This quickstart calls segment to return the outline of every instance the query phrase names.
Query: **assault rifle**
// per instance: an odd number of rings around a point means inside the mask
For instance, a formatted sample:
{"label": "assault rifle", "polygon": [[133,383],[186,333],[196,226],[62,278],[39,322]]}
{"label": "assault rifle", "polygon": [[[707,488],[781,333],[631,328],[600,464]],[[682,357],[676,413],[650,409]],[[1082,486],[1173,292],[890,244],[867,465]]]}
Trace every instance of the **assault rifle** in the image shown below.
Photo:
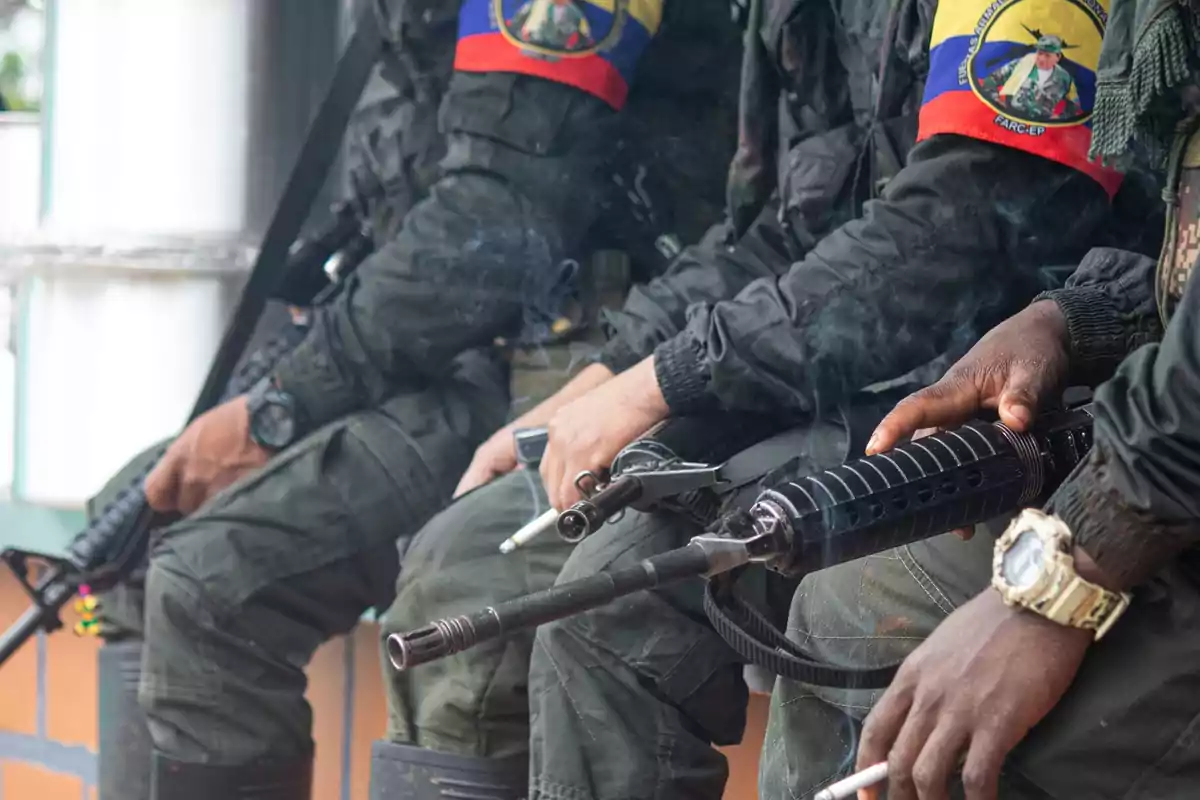
{"label": "assault rifle", "polygon": [[[190,422],[229,397],[243,393],[271,371],[276,361],[304,336],[303,326],[290,329],[247,360],[242,357],[269,300],[278,299],[294,304],[320,305],[338,291],[338,283],[324,279],[331,272],[344,279],[372,250],[374,245],[361,219],[361,196],[335,207],[332,222],[319,233],[297,244],[298,235],[336,157],[348,122],[383,47],[385,27],[377,17],[377,4],[367,2],[356,20],[354,33],[339,61],[327,94],[313,121],[258,252],[255,264],[189,418]],[[110,503],[88,527],[75,536],[61,559],[12,549],[0,555],[32,599],[32,606],[0,638],[0,666],[36,632],[59,629],[61,609],[84,584],[94,591],[103,591],[119,583],[144,560],[154,517],[141,486],[149,467]],[[28,567],[32,559],[49,564],[35,584],[31,579]],[[384,187],[377,185],[365,189],[368,201],[382,194]]]}
{"label": "assault rifle", "polygon": [[[1090,451],[1092,423],[1090,404],[1044,416],[1030,433],[1018,433],[998,422],[976,422],[898,446],[890,452],[860,459],[818,474],[785,480],[762,492],[748,511],[733,512],[682,548],[649,558],[629,568],[601,573],[465,615],[435,621],[412,632],[388,636],[388,657],[396,669],[405,670],[465,650],[482,642],[589,610],[630,594],[691,577],[716,578],[748,564],[759,564],[793,577],[982,522],[1046,498]],[[895,668],[859,671],[843,670],[812,662],[757,612],[732,595],[728,582],[709,581],[705,609],[720,634],[745,658],[787,676],[813,684],[870,688],[887,685]]]}

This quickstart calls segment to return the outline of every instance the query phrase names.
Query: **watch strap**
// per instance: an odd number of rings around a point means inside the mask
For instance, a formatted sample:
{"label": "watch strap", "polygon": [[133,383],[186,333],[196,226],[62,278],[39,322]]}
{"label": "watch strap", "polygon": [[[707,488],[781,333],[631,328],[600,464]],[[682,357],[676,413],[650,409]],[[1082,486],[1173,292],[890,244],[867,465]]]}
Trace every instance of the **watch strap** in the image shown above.
{"label": "watch strap", "polygon": [[[1103,637],[1129,606],[1130,594],[1110,591],[1079,576],[1075,569],[1074,560],[1069,551],[1073,536],[1061,519],[1036,509],[1025,509],[1011,524],[1008,531],[997,540],[992,583],[1008,605],[1019,606],[1061,625],[1094,631],[1096,641]],[[1004,555],[1015,539],[1013,533],[1037,528],[1054,540],[1055,546],[1048,549],[1043,580],[1039,581],[1040,588],[1019,590],[1009,585],[1003,576]]]}
{"label": "watch strap", "polygon": [[1067,626],[1096,631],[1094,639],[1098,640],[1104,636],[1129,605],[1129,595],[1110,591],[1084,580],[1072,572],[1063,576],[1067,579],[1056,592],[1035,603],[1036,607],[1032,609],[1054,622]]}

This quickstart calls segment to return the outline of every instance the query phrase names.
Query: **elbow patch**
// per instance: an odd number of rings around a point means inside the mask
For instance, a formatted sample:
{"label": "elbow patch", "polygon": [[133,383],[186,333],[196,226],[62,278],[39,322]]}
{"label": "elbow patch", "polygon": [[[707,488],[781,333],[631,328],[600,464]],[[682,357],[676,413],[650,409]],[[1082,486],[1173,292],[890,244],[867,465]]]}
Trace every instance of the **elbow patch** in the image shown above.
{"label": "elbow patch", "polygon": [[1099,182],[1111,197],[1121,185],[1121,172],[1089,160],[1092,112],[1096,90],[1096,70],[1111,0],[956,0],[939,4],[930,45],[930,70],[921,107],[918,141],[940,134],[957,134],[991,142],[1041,156],[1083,172]]}
{"label": "elbow patch", "polygon": [[601,99],[618,111],[626,100],[637,62],[661,25],[664,0],[464,0],[460,13],[455,69],[467,72],[498,72],[521,73],[572,86]]}

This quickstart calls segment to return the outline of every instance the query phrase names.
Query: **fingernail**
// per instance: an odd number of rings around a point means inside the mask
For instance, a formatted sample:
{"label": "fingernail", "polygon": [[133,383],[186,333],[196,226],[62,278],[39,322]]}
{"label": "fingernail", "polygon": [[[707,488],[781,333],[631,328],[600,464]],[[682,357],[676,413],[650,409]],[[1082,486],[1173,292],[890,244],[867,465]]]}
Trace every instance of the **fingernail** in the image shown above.
{"label": "fingernail", "polygon": [[873,433],[866,446],[865,451],[868,455],[874,453],[878,445],[880,436],[878,432]]}
{"label": "fingernail", "polygon": [[1010,414],[1020,425],[1025,426],[1029,425],[1032,420],[1033,414],[1031,410],[1026,406],[1022,405],[1012,405],[1009,409]]}

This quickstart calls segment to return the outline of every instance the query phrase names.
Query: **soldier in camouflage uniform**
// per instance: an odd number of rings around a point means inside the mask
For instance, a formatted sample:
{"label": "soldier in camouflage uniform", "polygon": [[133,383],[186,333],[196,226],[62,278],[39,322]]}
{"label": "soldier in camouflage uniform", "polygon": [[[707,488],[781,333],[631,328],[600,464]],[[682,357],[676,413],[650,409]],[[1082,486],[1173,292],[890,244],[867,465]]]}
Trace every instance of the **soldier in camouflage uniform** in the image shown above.
{"label": "soldier in camouflage uniform", "polygon": [[1036,41],[1035,52],[1025,57],[1008,62],[982,82],[981,89],[999,104],[1023,120],[1046,122],[1075,117],[1080,111],[1074,80],[1069,72],[1060,66],[1063,56],[1063,40],[1054,35],[1043,35]]}
{"label": "soldier in camouflage uniform", "polygon": [[[397,545],[446,504],[476,445],[503,424],[510,410],[510,376],[518,399],[534,404],[562,384],[572,357],[570,334],[590,331],[601,295],[621,294],[630,274],[644,278],[665,262],[655,240],[698,235],[721,208],[725,161],[734,139],[732,104],[738,64],[735,30],[726,0],[671,2],[641,58],[628,98],[581,89],[560,63],[487,69],[461,60],[459,3],[391,2],[390,48],[352,134],[359,169],[377,169],[389,198],[364,210],[376,225],[377,252],[359,267],[333,303],[315,310],[310,333],[254,394],[215,408],[182,433],[145,485],[150,502],[159,511],[187,516],[157,533],[143,588],[109,602],[108,630],[141,650],[140,669],[131,669],[155,753],[136,748],[137,720],[105,718],[121,742],[101,755],[102,773],[119,779],[105,786],[104,800],[234,797],[298,800],[309,796],[313,750],[303,668],[321,642],[351,629],[367,609],[387,606],[393,594],[400,556]],[[623,276],[590,273],[584,250],[619,249],[631,255]],[[290,425],[273,428],[251,410],[273,405],[290,413]],[[609,91],[627,79],[610,73]]]}

